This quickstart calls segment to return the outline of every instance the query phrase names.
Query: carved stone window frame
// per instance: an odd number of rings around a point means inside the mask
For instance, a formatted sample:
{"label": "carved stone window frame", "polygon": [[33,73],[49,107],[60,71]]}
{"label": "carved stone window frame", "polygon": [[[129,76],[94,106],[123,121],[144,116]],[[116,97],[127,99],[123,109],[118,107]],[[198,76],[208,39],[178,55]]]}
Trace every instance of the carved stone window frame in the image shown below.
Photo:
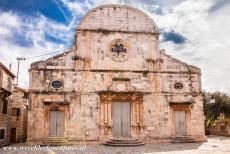
{"label": "carved stone window frame", "polygon": [[[53,79],[55,80],[51,80],[49,84],[49,87],[54,90],[59,90],[64,88],[64,81],[60,79]],[[52,82],[54,82],[55,81],[59,81],[63,84],[62,85],[60,88],[56,88],[52,86]]]}
{"label": "carved stone window frame", "polygon": [[[173,89],[178,90],[179,91],[184,90],[184,85],[183,82],[179,81],[175,81],[173,84]],[[179,88],[175,88],[175,84],[181,84],[183,87],[178,89]]]}

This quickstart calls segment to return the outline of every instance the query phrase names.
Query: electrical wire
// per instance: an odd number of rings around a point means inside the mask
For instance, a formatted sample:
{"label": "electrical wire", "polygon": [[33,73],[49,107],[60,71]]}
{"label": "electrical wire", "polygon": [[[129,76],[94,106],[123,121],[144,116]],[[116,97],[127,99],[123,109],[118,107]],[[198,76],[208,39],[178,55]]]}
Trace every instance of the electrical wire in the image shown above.
{"label": "electrical wire", "polygon": [[54,52],[50,52],[45,54],[34,56],[25,58],[25,59],[29,59],[42,57],[45,56],[56,53],[62,52],[70,49],[71,48],[67,48],[65,49],[59,50]]}

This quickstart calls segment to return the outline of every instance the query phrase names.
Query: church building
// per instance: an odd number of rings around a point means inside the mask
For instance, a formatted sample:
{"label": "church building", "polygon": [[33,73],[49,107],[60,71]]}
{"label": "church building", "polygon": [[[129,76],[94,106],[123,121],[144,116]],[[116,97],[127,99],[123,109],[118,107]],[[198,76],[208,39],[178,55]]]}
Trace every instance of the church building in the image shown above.
{"label": "church building", "polygon": [[159,31],[153,19],[141,10],[125,5],[104,5],[95,8],[88,12],[82,19],[77,27],[72,48],[68,51],[50,58],[44,61],[39,61],[32,64],[29,72],[30,76],[28,118],[28,127],[27,142],[33,144],[52,144],[50,143],[71,144],[85,143],[94,144],[113,144],[118,145],[129,142],[122,141],[127,140],[134,144],[138,144],[160,142],[178,142],[182,140],[193,141],[205,141],[203,106],[201,91],[201,71],[198,67],[187,64],[166,54],[164,50],[159,48]]}

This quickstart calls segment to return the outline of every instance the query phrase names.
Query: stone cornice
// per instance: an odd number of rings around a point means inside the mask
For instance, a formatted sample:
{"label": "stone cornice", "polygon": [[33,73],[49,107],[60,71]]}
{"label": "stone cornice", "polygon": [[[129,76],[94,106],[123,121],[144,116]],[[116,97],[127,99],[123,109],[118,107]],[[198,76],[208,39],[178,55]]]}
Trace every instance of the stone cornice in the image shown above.
{"label": "stone cornice", "polygon": [[30,69],[29,71],[34,70],[49,71],[53,71],[60,70],[68,71],[83,72],[106,72],[104,73],[109,72],[126,72],[141,73],[148,73],[163,74],[197,74],[201,75],[201,73],[200,72],[184,71],[177,72],[167,71],[156,71],[140,70],[105,70],[99,69],[83,70],[77,70],[69,68],[70,69],[65,68],[61,69],[53,69],[49,68],[51,69],[43,68],[32,68],[34,69]]}
{"label": "stone cornice", "polygon": [[102,33],[113,33],[111,32],[116,33],[116,32],[123,33],[131,33],[134,34],[132,33],[139,34],[149,34],[158,36],[161,34],[157,32],[152,32],[138,31],[127,31],[117,30],[113,30],[99,29],[98,30],[92,29],[77,29],[77,32],[84,31],[82,32],[86,31],[95,32],[99,33],[97,32]]}

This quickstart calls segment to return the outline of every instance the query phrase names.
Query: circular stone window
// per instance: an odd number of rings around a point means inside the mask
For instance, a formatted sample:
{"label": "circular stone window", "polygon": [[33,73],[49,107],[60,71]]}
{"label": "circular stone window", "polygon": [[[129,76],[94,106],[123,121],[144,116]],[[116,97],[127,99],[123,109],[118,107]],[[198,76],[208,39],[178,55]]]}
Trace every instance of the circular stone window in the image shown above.
{"label": "circular stone window", "polygon": [[53,89],[61,89],[63,86],[63,82],[59,80],[55,80],[51,82],[50,85]]}
{"label": "circular stone window", "polygon": [[127,60],[128,56],[127,46],[125,42],[120,39],[117,39],[113,41],[112,42],[110,46],[110,50],[112,57],[113,60],[122,62],[123,61]]}
{"label": "circular stone window", "polygon": [[183,89],[183,84],[179,82],[178,82],[174,84],[174,88],[176,89],[180,89],[178,90]]}

